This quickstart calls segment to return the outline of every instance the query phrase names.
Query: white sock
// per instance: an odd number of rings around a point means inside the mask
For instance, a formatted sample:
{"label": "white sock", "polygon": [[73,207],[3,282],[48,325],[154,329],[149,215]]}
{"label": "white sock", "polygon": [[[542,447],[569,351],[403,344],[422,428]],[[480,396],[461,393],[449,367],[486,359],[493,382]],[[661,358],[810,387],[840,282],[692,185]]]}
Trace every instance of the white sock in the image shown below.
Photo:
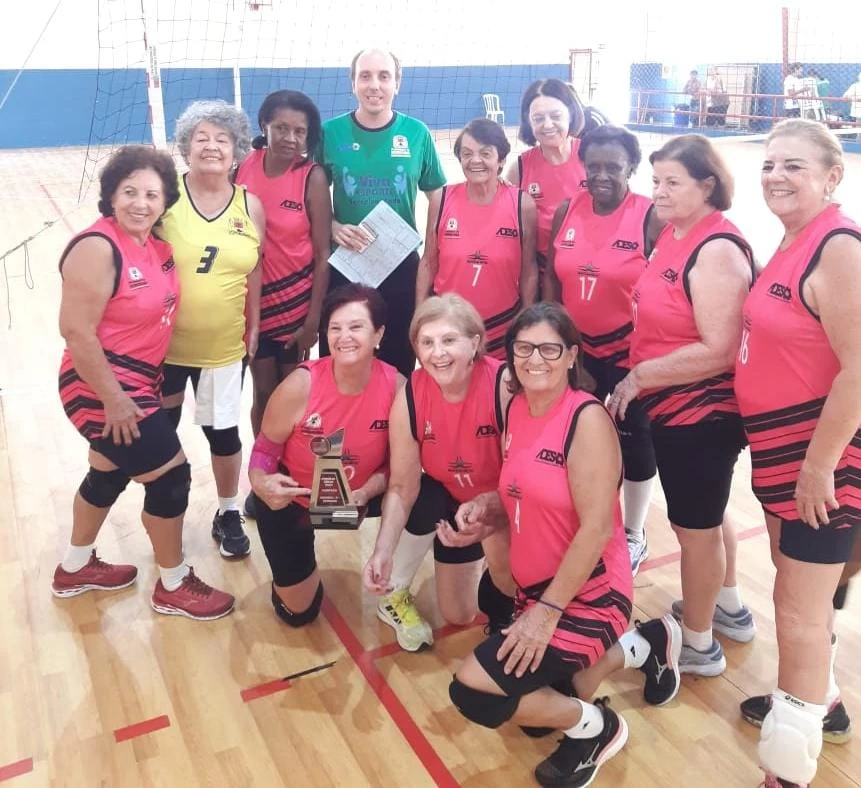
{"label": "white sock", "polygon": [[70,544],[68,547],[64,558],[61,565],[66,572],[73,573],[80,571],[89,561],[95,544],[77,546]]}
{"label": "white sock", "polygon": [[577,701],[581,704],[581,717],[577,724],[562,732],[570,738],[591,739],[599,735],[603,729],[604,725],[604,719],[601,710],[595,705],[581,701]]}
{"label": "white sock", "polygon": [[643,481],[634,481],[624,480],[623,484],[625,529],[627,533],[641,539],[645,537],[644,532],[645,521],[647,516],[655,480],[655,475],[651,478]]}
{"label": "white sock", "polygon": [[838,644],[837,635],[833,632],[831,642],[831,652],[829,664],[828,686],[825,701],[825,705],[828,709],[840,696],[840,692],[836,680],[834,669]]}
{"label": "white sock", "polygon": [[404,530],[401,535],[393,557],[393,566],[391,578],[392,589],[400,589],[409,588],[426,554],[433,543],[435,532],[421,535],[416,535]]}
{"label": "white sock", "polygon": [[186,563],[183,562],[174,568],[167,568],[159,566],[159,571],[162,584],[166,591],[171,592],[177,590],[181,585],[183,580],[189,573],[190,569]]}
{"label": "white sock", "polygon": [[700,652],[705,652],[709,650],[713,641],[713,634],[711,628],[701,632],[694,631],[682,624],[683,640],[683,644],[691,647]]}
{"label": "white sock", "polygon": [[717,604],[728,613],[738,613],[743,606],[738,586],[723,586],[718,593]]}
{"label": "white sock", "polygon": [[651,648],[647,640],[641,635],[637,629],[633,629],[624,633],[619,639],[619,644],[623,651],[625,668],[639,668],[644,664],[650,654]]}
{"label": "white sock", "polygon": [[230,510],[239,511],[239,496],[237,495],[232,497],[218,497],[219,514],[221,515]]}

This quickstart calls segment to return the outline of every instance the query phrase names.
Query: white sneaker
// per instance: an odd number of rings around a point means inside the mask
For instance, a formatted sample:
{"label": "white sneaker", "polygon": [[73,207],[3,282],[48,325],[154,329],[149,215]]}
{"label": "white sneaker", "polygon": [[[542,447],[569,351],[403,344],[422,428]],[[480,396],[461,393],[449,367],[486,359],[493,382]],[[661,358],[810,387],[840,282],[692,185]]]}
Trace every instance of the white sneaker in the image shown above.
{"label": "white sneaker", "polygon": [[431,646],[433,642],[433,636],[431,627],[421,616],[416,608],[414,599],[408,589],[398,589],[387,595],[380,597],[377,608],[377,615],[379,619],[390,626],[395,630],[398,643],[402,649],[412,652],[420,650],[424,645]]}
{"label": "white sneaker", "polygon": [[648,547],[648,542],[644,532],[642,535],[636,535],[630,532],[626,532],[628,550],[631,562],[632,576],[636,577],[639,571],[641,565],[648,557],[649,552]]}

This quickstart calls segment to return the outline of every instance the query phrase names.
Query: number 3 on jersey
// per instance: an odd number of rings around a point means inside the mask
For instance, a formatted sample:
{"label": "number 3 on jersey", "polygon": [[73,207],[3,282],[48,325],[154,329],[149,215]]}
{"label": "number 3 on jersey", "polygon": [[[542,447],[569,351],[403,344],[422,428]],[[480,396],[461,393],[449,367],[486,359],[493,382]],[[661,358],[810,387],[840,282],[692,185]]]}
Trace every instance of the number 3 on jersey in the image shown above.
{"label": "number 3 on jersey", "polygon": [[205,254],[200,259],[200,266],[196,269],[196,273],[201,274],[207,274],[211,269],[220,248],[213,246],[206,246],[204,250]]}

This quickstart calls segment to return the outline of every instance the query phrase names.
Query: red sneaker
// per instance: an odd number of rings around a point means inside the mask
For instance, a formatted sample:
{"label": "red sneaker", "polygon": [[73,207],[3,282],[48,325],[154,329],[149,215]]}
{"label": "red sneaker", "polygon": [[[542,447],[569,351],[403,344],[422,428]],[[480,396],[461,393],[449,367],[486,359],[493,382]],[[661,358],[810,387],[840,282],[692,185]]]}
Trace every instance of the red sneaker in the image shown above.
{"label": "red sneaker", "polygon": [[196,576],[190,567],[189,573],[183,580],[179,588],[170,592],[165,589],[160,578],[157,582],[151,600],[151,606],[157,612],[169,615],[181,615],[197,620],[213,620],[225,616],[234,609],[234,596],[213,588]]}
{"label": "red sneaker", "polygon": [[94,548],[88,562],[83,568],[76,572],[69,572],[63,569],[61,563],[56,567],[52,584],[52,593],[57,597],[63,598],[75,596],[91,590],[99,590],[112,591],[128,587],[136,581],[138,572],[136,566],[119,564],[110,564],[99,559]]}

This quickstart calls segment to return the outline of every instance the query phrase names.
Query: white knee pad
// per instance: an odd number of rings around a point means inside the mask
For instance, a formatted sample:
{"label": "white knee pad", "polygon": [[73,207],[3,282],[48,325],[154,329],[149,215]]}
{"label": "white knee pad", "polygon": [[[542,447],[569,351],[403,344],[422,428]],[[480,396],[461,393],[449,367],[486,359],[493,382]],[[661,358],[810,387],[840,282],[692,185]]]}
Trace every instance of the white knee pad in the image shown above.
{"label": "white knee pad", "polygon": [[790,694],[778,689],[773,693],[771,710],[763,721],[758,751],[760,763],[767,772],[794,783],[808,784],[816,774],[818,757],[822,747],[822,722],[826,712],[826,706],[802,702]]}

